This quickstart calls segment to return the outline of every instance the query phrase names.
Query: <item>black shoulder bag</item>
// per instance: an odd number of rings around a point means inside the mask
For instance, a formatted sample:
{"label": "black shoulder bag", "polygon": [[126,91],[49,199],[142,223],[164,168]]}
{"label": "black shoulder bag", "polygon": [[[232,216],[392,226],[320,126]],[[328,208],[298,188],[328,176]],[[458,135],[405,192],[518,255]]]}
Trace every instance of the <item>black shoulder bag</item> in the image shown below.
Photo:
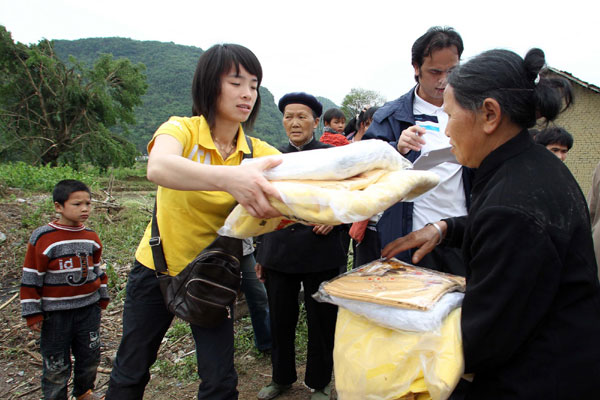
{"label": "black shoulder bag", "polygon": [[[240,263],[243,256],[242,240],[229,237],[219,236],[208,246],[176,276],[169,276],[161,241],[156,215],[156,202],[155,204],[152,221],[150,242],[157,276],[167,309],[180,318],[195,325],[206,327],[215,327],[221,323],[227,318],[232,318],[232,307],[236,299],[241,283]],[[250,138],[246,136],[250,152],[249,156],[244,155],[244,158],[253,158],[253,148]]]}

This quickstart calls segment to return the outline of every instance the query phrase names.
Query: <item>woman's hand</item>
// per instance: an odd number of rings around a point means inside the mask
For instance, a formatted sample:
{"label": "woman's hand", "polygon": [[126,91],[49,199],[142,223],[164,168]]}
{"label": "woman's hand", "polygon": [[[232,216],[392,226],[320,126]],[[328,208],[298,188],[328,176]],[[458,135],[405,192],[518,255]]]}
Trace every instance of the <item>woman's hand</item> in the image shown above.
{"label": "woman's hand", "polygon": [[[424,228],[414,231],[407,235],[399,238],[387,244],[382,251],[382,258],[388,259],[403,251],[414,248],[418,248],[414,253],[412,259],[412,264],[417,264],[422,258],[436,247],[440,239],[440,235],[437,229],[431,225],[424,226]],[[447,223],[443,221],[436,222],[442,231],[442,237],[445,236],[447,228]]]}
{"label": "woman's hand", "polygon": [[397,147],[398,151],[403,155],[407,154],[411,150],[420,151],[422,146],[426,143],[424,139],[420,138],[426,133],[426,128],[414,125],[402,131],[399,140],[398,138]]}
{"label": "woman's hand", "polygon": [[160,135],[154,139],[154,145],[149,156],[147,174],[149,180],[161,186],[178,190],[224,191],[229,193],[253,216],[259,218],[270,218],[279,216],[282,214],[270,205],[267,195],[281,200],[279,193],[276,189],[263,175],[263,171],[279,165],[283,160],[278,157],[255,158],[255,162],[236,166],[207,165],[181,157],[183,147],[175,138],[168,135]]}
{"label": "woman's hand", "polygon": [[268,196],[281,200],[280,194],[277,190],[263,175],[263,171],[274,167],[278,165],[282,162],[281,158],[273,157],[268,157],[263,159],[257,159],[254,162],[234,167],[236,170],[231,179],[224,183],[226,191],[232,195],[252,216],[259,218],[269,218],[276,217],[282,214],[269,204]]}
{"label": "woman's hand", "polygon": [[260,263],[256,263],[255,267],[254,267],[256,275],[260,282],[264,283],[265,281],[266,276],[265,276],[263,267],[262,266]]}
{"label": "woman's hand", "polygon": [[326,235],[330,233],[333,229],[333,226],[329,225],[315,225],[313,228],[313,232],[318,235]]}

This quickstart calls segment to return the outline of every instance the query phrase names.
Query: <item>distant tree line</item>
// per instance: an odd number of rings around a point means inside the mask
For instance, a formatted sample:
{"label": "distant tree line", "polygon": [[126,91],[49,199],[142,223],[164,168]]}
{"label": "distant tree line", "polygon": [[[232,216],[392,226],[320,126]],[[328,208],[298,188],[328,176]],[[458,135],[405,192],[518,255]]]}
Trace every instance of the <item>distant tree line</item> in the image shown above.
{"label": "distant tree line", "polygon": [[[123,38],[95,38],[70,41],[60,40],[52,41],[42,40],[38,44],[26,45],[14,42],[9,32],[0,25],[0,161],[22,160],[34,164],[68,164],[75,167],[84,161],[102,167],[130,165],[138,154],[145,154],[147,143],[160,124],[173,115],[191,116],[191,84],[197,61],[203,50],[193,46],[185,46],[154,41],[139,41]],[[288,142],[281,123],[281,114],[276,105],[274,97],[267,88],[261,86],[262,107],[253,130],[247,133],[277,146]],[[318,97],[325,109],[336,106],[330,99]]]}
{"label": "distant tree line", "polygon": [[84,161],[105,168],[112,165],[121,166],[131,165],[137,152],[134,146],[116,131],[127,133],[129,126],[135,123],[135,107],[141,104],[141,97],[147,89],[143,64],[134,65],[127,59],[115,60],[111,55],[104,55],[98,58],[91,68],[86,68],[72,58],[68,66],[56,56],[51,42],[46,40],[30,46],[14,42],[10,34],[4,27],[0,25],[0,159],[5,161],[18,160],[47,165],[69,164],[75,166]]}
{"label": "distant tree line", "polygon": [[[131,128],[128,137],[136,146],[140,152],[145,153],[147,144],[155,130],[171,116],[191,116],[192,105],[191,92],[191,84],[198,59],[204,50],[196,47],[153,41],[140,41],[123,38],[92,38],[71,41],[59,40],[54,41],[55,50],[62,60],[67,60],[69,56],[73,56],[83,64],[90,65],[102,54],[111,54],[115,58],[126,58],[135,63],[143,63],[146,67],[148,90],[142,97],[142,104],[136,108],[137,124]],[[287,142],[281,123],[281,114],[276,105],[273,96],[266,87],[261,87],[262,106],[253,130],[248,134],[262,139],[276,146]]]}

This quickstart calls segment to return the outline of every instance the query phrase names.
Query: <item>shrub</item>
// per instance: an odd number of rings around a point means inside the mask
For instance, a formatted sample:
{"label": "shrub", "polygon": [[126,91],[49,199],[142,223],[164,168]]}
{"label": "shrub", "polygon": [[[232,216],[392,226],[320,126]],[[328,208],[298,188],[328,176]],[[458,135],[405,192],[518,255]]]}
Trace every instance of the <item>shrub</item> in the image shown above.
{"label": "shrub", "polygon": [[10,163],[0,164],[0,185],[8,187],[19,188],[29,191],[40,191],[48,193],[51,192],[57,182],[64,179],[76,179],[82,181],[92,188],[96,179],[92,175],[85,172],[75,170],[68,166],[53,167],[47,166],[33,166],[23,162]]}

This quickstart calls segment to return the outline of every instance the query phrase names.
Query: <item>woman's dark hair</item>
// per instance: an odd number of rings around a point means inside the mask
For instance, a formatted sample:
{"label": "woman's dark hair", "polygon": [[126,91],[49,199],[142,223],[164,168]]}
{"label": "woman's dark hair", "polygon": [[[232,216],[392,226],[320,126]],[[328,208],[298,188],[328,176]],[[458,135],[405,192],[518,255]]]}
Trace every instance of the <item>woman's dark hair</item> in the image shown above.
{"label": "woman's dark hair", "polygon": [[346,136],[347,136],[352,133],[356,132],[357,128],[357,119],[358,118],[354,117],[348,121],[345,127],[343,134]]}
{"label": "woman's dark hair", "polygon": [[337,119],[346,119],[345,115],[340,109],[336,108],[330,108],[324,112],[322,118],[324,122],[329,124],[330,123],[332,119],[336,118]]}
{"label": "woman's dark hair", "polygon": [[358,122],[365,122],[373,119],[373,117],[374,113],[380,108],[377,106],[373,106],[366,110],[363,116],[363,119],[360,121]]}
{"label": "woman's dark hair", "polygon": [[543,117],[548,121],[555,119],[559,113],[571,105],[573,98],[571,86],[566,79],[558,77],[548,77],[544,69],[545,61],[545,56],[542,50],[535,48],[528,51],[524,59],[512,51],[495,49],[487,51],[470,60],[466,63],[456,67],[448,77],[448,83],[452,87],[456,101],[464,108],[473,111],[479,110],[486,98],[493,98],[499,103],[503,113],[508,115],[512,122],[523,128],[530,128],[535,125],[537,118]]}
{"label": "woman's dark hair", "polygon": [[363,109],[358,115],[356,122],[356,128],[359,129],[361,124],[363,124],[368,121],[372,120],[374,113],[380,108],[377,106],[372,106],[374,107],[369,107],[367,110]]}
{"label": "woman's dark hair", "polygon": [[192,90],[193,107],[192,111],[194,116],[204,116],[210,126],[213,127],[215,122],[217,101],[221,93],[221,78],[233,68],[239,73],[240,65],[251,74],[256,76],[258,80],[257,91],[257,99],[248,119],[243,124],[244,128],[251,129],[257,117],[261,103],[259,88],[262,80],[262,68],[256,56],[250,50],[243,46],[235,44],[219,44],[211,47],[200,56],[193,79]]}
{"label": "woman's dark hair", "polygon": [[[429,28],[427,32],[416,40],[413,45],[411,50],[412,54],[411,62],[413,66],[415,65],[420,68],[424,62],[424,58],[430,56],[433,51],[455,46],[458,52],[458,58],[460,59],[464,49],[462,38],[452,27],[445,27],[435,26],[430,28]],[[418,83],[418,76],[415,76],[415,79]]]}
{"label": "woman's dark hair", "polygon": [[59,181],[55,186],[53,190],[53,202],[56,202],[63,206],[73,192],[84,191],[91,195],[90,190],[86,184],[81,181],[70,179]]}

